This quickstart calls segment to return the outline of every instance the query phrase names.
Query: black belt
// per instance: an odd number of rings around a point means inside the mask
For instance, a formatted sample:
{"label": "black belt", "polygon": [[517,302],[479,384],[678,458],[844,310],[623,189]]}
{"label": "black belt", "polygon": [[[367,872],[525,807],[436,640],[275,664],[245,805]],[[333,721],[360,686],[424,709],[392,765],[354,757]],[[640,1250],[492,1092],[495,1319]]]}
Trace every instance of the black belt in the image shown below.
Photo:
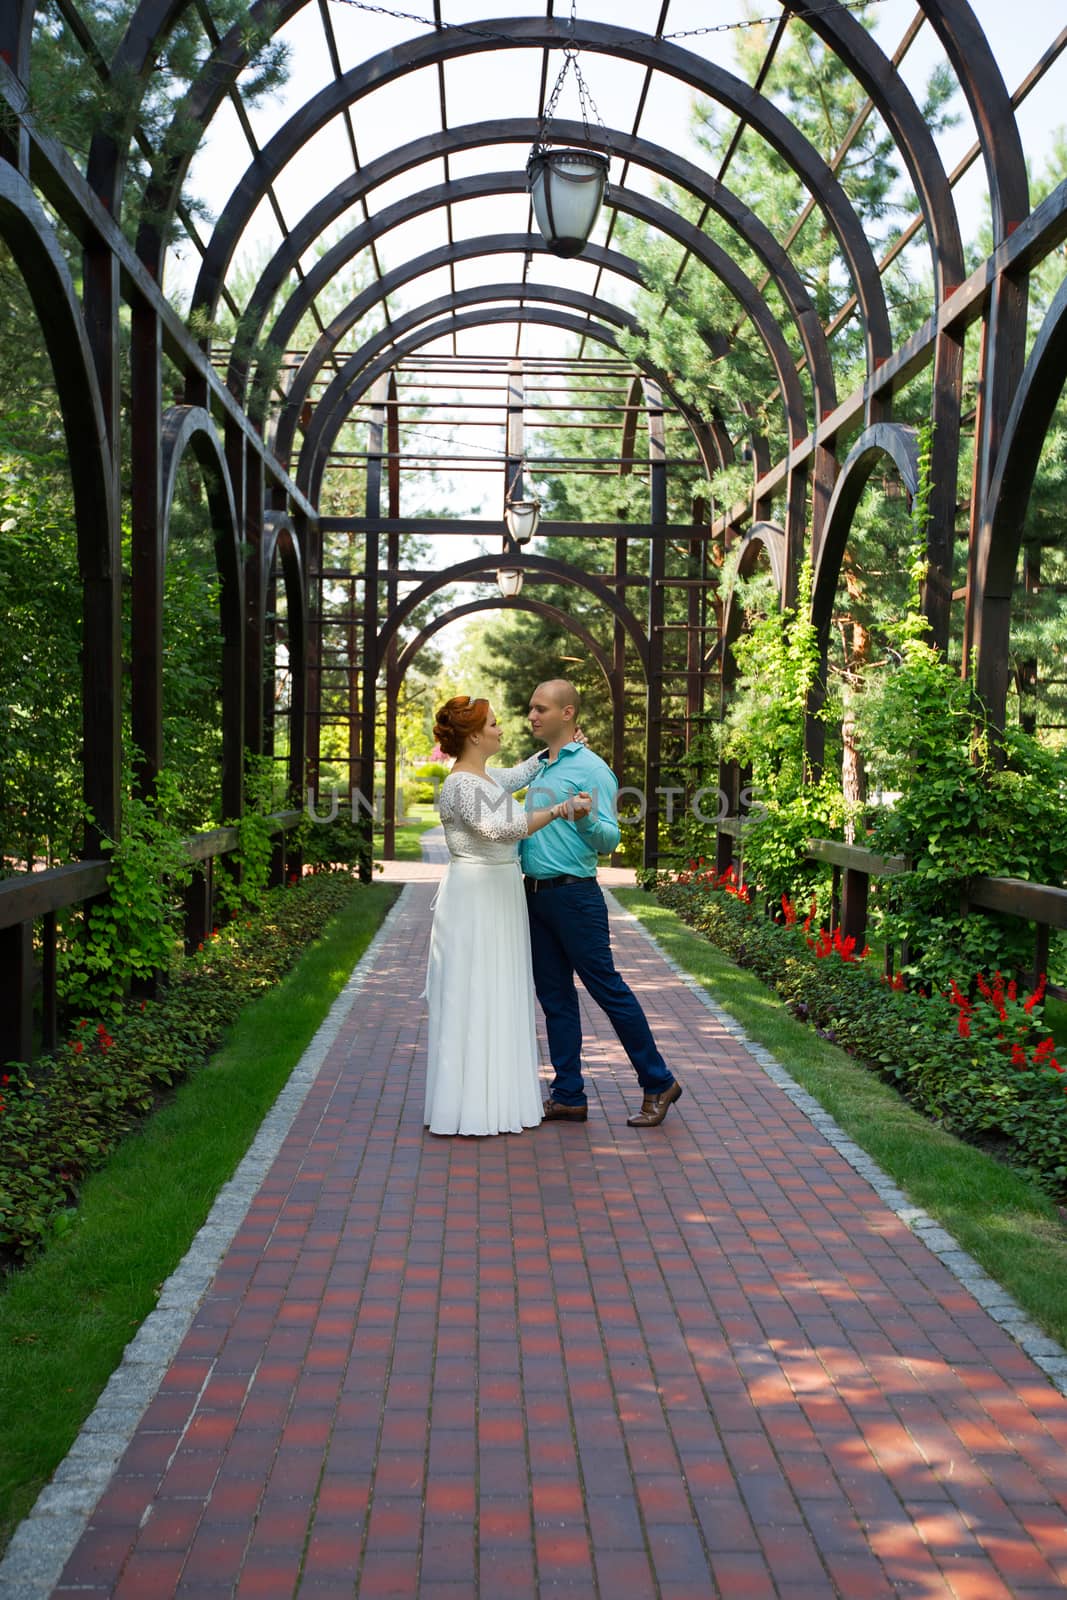
{"label": "black belt", "polygon": [[535,893],[542,889],[566,884],[591,882],[594,880],[589,876],[564,874],[557,876],[539,879],[527,876],[524,881],[528,890]]}

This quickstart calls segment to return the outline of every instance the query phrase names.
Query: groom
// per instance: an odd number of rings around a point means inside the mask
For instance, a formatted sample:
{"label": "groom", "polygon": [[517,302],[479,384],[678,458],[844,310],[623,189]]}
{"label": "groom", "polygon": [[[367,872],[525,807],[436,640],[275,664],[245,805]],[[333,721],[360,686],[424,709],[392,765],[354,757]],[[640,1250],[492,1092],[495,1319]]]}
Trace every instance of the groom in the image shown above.
{"label": "groom", "polygon": [[580,698],[573,684],[561,678],[540,684],[530,698],[529,719],[534,738],[548,747],[540,775],[529,786],[525,802],[528,811],[563,801],[584,790],[592,794],[594,805],[589,815],[559,827],[545,828],[520,842],[527,895],[535,988],[545,1016],[555,1080],[543,1112],[546,1120],[586,1121],[588,1112],[581,1070],[581,1031],[575,973],[609,1018],[644,1091],[641,1110],[627,1119],[631,1127],[658,1126],[683,1091],[657,1048],[640,1004],[615,968],[610,943],[606,904],[596,879],[598,855],[616,849],[620,835],[613,804],[618,784],[608,765],[587,746],[574,740]]}

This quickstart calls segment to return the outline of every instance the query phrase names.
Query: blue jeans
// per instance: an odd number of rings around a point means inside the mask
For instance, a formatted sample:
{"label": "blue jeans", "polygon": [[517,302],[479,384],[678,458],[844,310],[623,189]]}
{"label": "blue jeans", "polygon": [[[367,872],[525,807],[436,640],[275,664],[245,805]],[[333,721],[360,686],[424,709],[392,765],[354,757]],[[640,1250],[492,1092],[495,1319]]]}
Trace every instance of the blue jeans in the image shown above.
{"label": "blue jeans", "polygon": [[581,1032],[578,997],[574,982],[575,974],[609,1018],[646,1094],[657,1094],[675,1081],[656,1046],[642,1007],[615,968],[610,943],[607,908],[599,885],[592,879],[527,893],[535,990],[545,1016],[550,1054],[555,1073],[551,1097],[565,1105],[585,1105],[585,1093],[581,1070]]}

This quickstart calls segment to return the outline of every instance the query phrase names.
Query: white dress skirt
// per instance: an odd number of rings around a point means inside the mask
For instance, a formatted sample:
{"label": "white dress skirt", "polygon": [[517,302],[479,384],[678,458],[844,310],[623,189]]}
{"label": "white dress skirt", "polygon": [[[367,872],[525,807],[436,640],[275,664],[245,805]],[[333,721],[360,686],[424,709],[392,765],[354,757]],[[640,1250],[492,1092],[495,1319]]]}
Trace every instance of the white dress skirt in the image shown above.
{"label": "white dress skirt", "polygon": [[510,794],[528,783],[539,769],[537,756],[518,768],[494,770],[485,780],[471,773],[451,773],[442,786],[439,808],[451,857],[435,901],[425,995],[428,1003],[428,1059],[424,1124],[434,1134],[487,1135],[520,1131],[541,1123],[543,1095],[538,1064],[529,926],[516,842],[528,832],[525,813]]}

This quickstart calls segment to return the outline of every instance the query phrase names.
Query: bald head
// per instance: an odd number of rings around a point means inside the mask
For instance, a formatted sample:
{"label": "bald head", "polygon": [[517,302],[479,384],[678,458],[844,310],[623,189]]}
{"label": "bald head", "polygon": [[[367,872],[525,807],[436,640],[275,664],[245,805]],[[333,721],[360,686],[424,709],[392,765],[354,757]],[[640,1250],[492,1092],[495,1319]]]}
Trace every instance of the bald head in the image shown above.
{"label": "bald head", "polygon": [[529,721],[534,738],[547,746],[554,757],[573,739],[579,712],[579,693],[569,680],[559,678],[540,683],[532,694],[529,705]]}
{"label": "bald head", "polygon": [[577,724],[580,708],[580,695],[576,687],[571,681],[564,678],[554,678],[539,685],[535,693],[549,696],[562,712],[566,712],[569,707],[572,711],[573,721]]}

